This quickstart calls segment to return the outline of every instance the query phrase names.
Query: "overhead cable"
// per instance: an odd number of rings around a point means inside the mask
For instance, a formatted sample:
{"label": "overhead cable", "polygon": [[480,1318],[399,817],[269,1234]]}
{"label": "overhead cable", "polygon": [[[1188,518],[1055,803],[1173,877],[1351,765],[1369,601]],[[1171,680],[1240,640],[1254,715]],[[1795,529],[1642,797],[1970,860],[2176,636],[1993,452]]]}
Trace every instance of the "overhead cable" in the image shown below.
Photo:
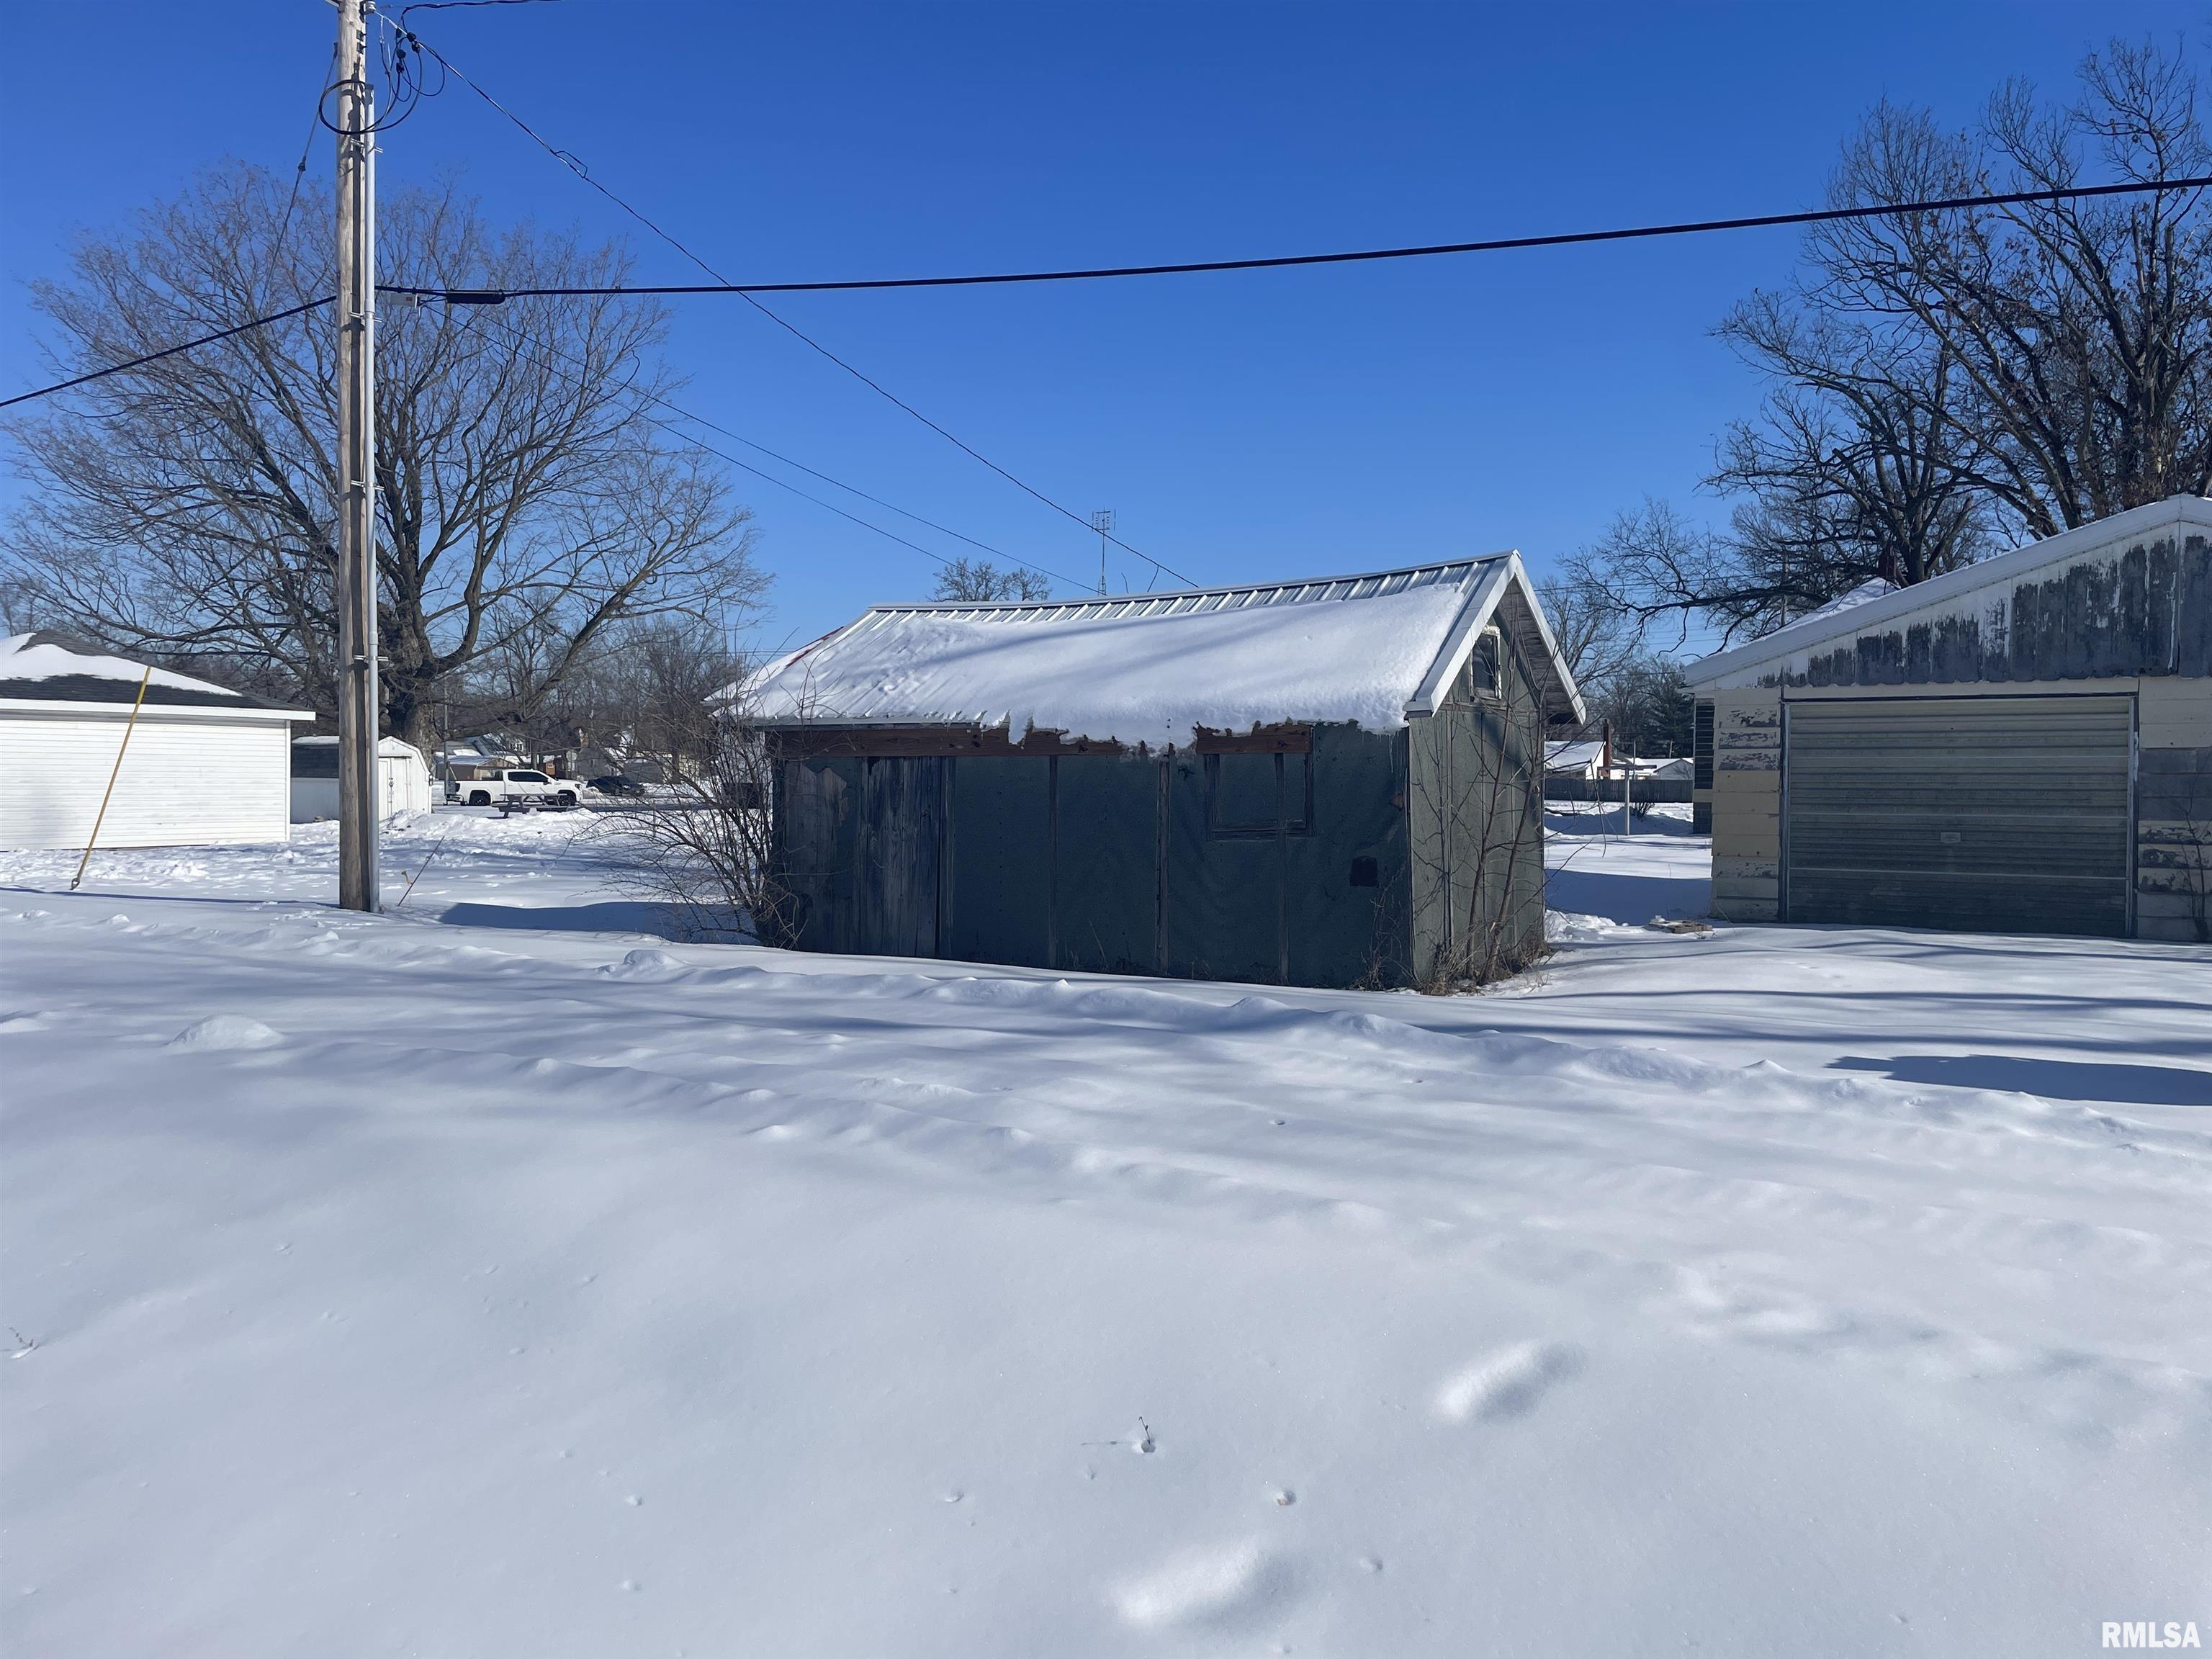
{"label": "overhead cable", "polygon": [[[413,32],[393,24],[417,50],[435,58],[447,73],[456,78],[576,176],[717,281],[715,289],[694,290],[738,293],[765,317],[870,389],[1041,503],[1151,566],[1154,571],[1195,586],[1195,580],[1098,526],[998,464],[748,293],[663,227],[591,174],[576,155],[559,149]],[[487,291],[477,291],[483,297],[456,302],[494,303]],[[425,290],[444,298],[444,291]]]}
{"label": "overhead cable", "polygon": [[[632,385],[624,389],[647,403],[663,405],[682,419],[708,427],[811,476],[1026,569],[1079,590],[1083,586],[1068,577],[938,524],[781,454],[678,406],[665,397]],[[701,439],[672,422],[640,409],[639,416],[677,439],[768,482],[851,522],[917,552],[943,567],[953,562],[935,551],[813,495]],[[549,360],[550,356],[570,356],[564,351],[538,341],[495,319],[486,319],[552,372],[582,385],[582,376]]]}
{"label": "overhead cable", "polygon": [[0,400],[1,409],[61,392],[295,317],[332,302],[331,296],[324,296],[128,361],[110,365],[73,378]]}
{"label": "overhead cable", "polygon": [[2212,175],[1948,198],[1447,243],[1220,260],[942,276],[807,281],[489,289],[413,288],[395,290],[463,303],[495,304],[508,297],[574,297],[610,294],[665,296],[730,294],[749,298],[758,294],[840,292],[1023,284],[1253,270],[1483,253],[1899,216],[1941,211],[2212,188]]}

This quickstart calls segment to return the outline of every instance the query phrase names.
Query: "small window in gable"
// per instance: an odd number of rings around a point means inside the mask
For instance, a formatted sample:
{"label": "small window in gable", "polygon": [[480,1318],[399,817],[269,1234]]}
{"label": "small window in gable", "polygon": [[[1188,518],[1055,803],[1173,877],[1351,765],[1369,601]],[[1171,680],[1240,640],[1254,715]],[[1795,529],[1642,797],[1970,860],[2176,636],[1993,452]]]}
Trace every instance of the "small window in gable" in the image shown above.
{"label": "small window in gable", "polygon": [[1484,629],[1474,644],[1465,669],[1459,678],[1455,700],[1464,702],[1494,702],[1500,697],[1500,666],[1503,649],[1500,631],[1495,625]]}

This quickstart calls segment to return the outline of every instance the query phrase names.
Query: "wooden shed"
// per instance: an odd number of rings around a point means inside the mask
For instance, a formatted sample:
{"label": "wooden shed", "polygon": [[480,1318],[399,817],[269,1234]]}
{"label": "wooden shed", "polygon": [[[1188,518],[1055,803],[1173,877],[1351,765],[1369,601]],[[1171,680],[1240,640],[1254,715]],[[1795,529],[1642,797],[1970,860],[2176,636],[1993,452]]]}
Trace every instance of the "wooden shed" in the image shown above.
{"label": "wooden shed", "polygon": [[1698,803],[1712,829],[1715,913],[1729,918],[2206,940],[2212,884],[2212,501],[2183,495],[2114,516],[1905,589],[1867,595],[1695,665],[1687,676],[1698,704]]}
{"label": "wooden shed", "polygon": [[[193,677],[144,666],[55,635],[38,633],[0,640],[0,847],[13,848],[78,848],[87,843],[112,775],[114,792],[100,828],[100,843],[109,848],[285,842],[289,835],[291,728],[313,718],[307,710],[283,708]],[[144,698],[134,727],[131,718],[143,681]]]}
{"label": "wooden shed", "polygon": [[1542,945],[1541,765],[1547,721],[1581,718],[1581,703],[1516,555],[1507,554],[1341,578],[1043,604],[882,605],[771,667],[743,691],[742,713],[762,726],[774,761],[774,841],[803,948],[1315,985],[1403,984],[1511,971]]}

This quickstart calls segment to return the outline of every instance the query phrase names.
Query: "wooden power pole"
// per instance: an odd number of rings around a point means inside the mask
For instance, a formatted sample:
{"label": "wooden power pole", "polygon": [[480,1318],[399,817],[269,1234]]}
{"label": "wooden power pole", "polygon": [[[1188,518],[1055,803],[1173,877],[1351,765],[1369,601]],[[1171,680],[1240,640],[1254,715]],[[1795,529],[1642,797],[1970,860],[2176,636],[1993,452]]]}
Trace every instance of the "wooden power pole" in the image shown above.
{"label": "wooden power pole", "polygon": [[337,0],[337,553],[340,905],[369,913],[380,909],[380,695],[377,666],[378,580],[375,550],[374,328],[374,99],[366,73],[369,0]]}

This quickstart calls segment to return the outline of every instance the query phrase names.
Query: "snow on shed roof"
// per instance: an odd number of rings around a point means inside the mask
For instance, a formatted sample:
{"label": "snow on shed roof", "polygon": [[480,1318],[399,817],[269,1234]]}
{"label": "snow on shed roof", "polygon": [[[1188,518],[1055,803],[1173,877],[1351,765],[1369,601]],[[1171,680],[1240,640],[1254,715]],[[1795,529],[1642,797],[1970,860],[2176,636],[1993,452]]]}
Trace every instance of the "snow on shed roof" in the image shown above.
{"label": "snow on shed roof", "polygon": [[0,639],[0,700],[17,702],[128,704],[137,702],[142,678],[147,684],[143,702],[149,707],[202,707],[289,713],[311,719],[307,711],[287,711],[264,700],[192,677],[132,661],[52,632],[34,632]]}
{"label": "snow on shed roof", "polygon": [[1160,746],[1190,743],[1197,728],[1239,732],[1282,722],[1353,722],[1380,731],[1432,711],[1499,607],[1547,678],[1547,708],[1580,714],[1580,698],[1545,624],[1516,554],[1507,554],[1320,580],[1040,603],[883,605],[769,666],[744,690],[759,719],[780,725],[1003,726],[1018,738],[1032,727],[1086,740]]}

